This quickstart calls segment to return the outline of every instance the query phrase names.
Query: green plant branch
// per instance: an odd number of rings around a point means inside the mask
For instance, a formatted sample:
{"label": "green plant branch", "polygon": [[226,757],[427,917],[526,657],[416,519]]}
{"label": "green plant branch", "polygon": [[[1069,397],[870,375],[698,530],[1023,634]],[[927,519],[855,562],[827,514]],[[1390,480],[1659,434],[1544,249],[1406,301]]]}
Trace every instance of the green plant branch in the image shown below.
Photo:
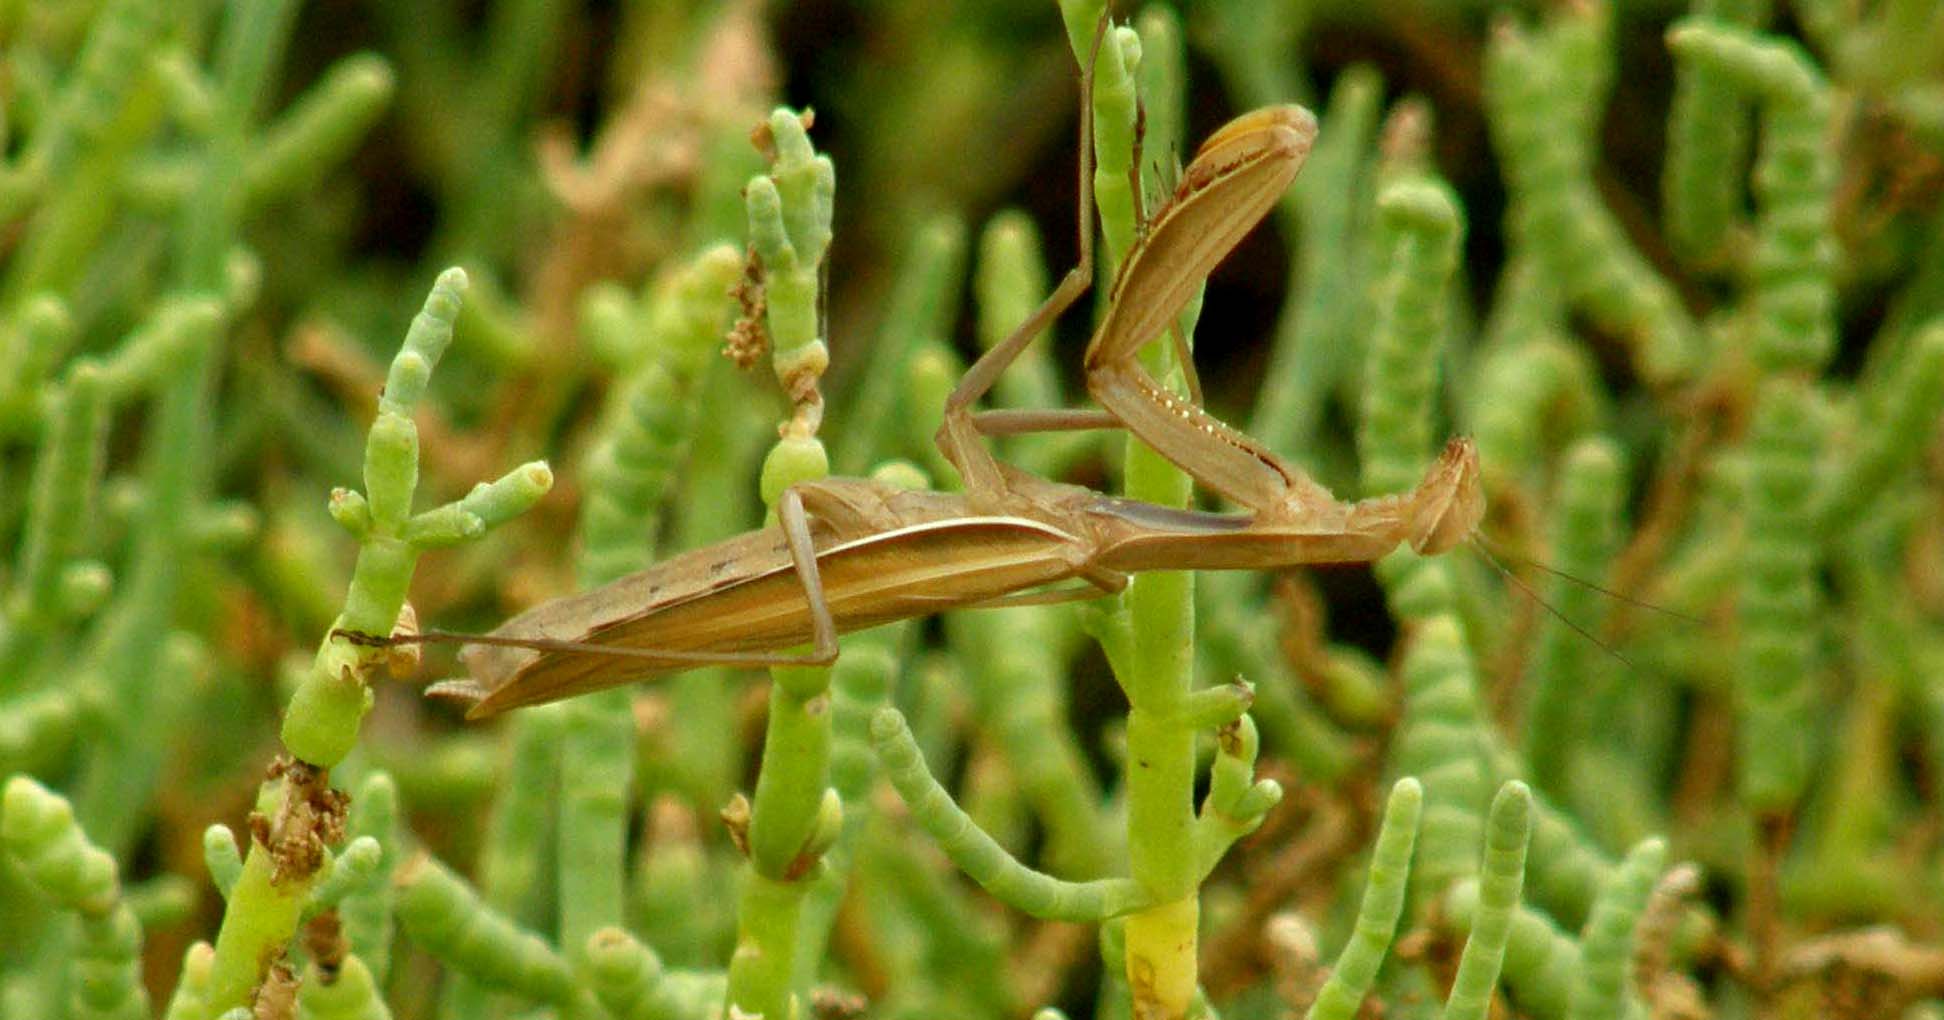
{"label": "green plant branch", "polygon": [[932,776],[902,714],[889,706],[879,709],[871,720],[871,736],[884,771],[917,821],[955,864],[996,898],[1030,915],[1049,919],[1097,922],[1127,914],[1152,901],[1135,881],[1123,878],[1076,882],[1063,881],[1022,864],[976,824]]}
{"label": "green plant branch", "polygon": [[[775,1020],[788,1016],[811,976],[797,972],[802,907],[827,849],[840,834],[844,804],[828,785],[831,748],[830,669],[817,667],[773,667],[768,715],[756,788],[740,821],[747,860],[742,881],[737,942],[729,967],[726,1009]],[[828,457],[816,433],[823,412],[819,381],[829,359],[820,321],[822,264],[830,242],[835,183],[832,161],[814,151],[802,117],[781,107],[770,115],[767,132],[775,154],[770,172],[753,177],[746,193],[751,243],[762,267],[773,369],[794,410],[762,467],[761,492],[772,511],[788,486],[828,474]]]}
{"label": "green plant branch", "polygon": [[[212,1014],[246,1002],[265,967],[294,933],[299,913],[318,877],[315,868],[325,845],[341,836],[341,796],[328,789],[327,772],[351,751],[372,698],[368,680],[384,652],[326,636],[289,704],[283,727],[283,743],[295,760],[276,798],[280,805],[264,830],[277,849],[254,837],[231,895],[218,938],[205,1001]],[[543,463],[525,465],[494,483],[480,485],[459,502],[412,517],[410,509],[418,472],[417,430],[410,416],[449,341],[466,279],[456,268],[441,275],[392,364],[366,449],[365,495],[341,489],[333,495],[332,514],[360,540],[360,554],[343,612],[332,628],[389,635],[404,604],[406,588],[420,550],[475,536],[532,506],[551,486],[552,475]],[[420,539],[406,537],[416,527]]]}

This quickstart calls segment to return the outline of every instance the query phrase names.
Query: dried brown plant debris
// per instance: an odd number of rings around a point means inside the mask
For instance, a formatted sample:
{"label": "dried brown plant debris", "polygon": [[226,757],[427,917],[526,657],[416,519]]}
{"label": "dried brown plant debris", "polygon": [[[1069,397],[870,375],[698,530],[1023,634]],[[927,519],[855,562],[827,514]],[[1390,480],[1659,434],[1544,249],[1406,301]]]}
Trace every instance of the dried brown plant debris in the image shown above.
{"label": "dried brown plant debris", "polygon": [[282,781],[285,790],[276,817],[267,819],[259,813],[250,815],[250,836],[271,855],[273,884],[307,880],[322,867],[328,848],[344,841],[349,795],[330,787],[328,770],[281,755],[269,768],[267,779]]}

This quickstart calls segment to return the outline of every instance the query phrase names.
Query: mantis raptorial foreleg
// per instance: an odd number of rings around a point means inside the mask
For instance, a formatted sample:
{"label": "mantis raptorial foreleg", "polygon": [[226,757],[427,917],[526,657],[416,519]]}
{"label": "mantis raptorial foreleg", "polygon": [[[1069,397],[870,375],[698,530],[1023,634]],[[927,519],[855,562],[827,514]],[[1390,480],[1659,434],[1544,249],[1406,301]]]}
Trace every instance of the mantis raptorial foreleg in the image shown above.
{"label": "mantis raptorial foreleg", "polygon": [[[1129,170],[1129,191],[1136,231],[1133,247],[1138,248],[1143,245],[1152,224],[1148,217],[1141,171],[1145,139],[1146,117],[1145,101],[1136,96],[1136,117]],[[1198,406],[1203,404],[1203,392],[1190,344],[1178,318],[1170,323],[1168,332],[1177,369],[1181,372],[1190,402]]]}
{"label": "mantis raptorial foreleg", "polygon": [[1315,118],[1297,106],[1268,107],[1236,118],[1203,143],[1169,202],[1155,215],[1148,230],[1123,265],[1108,312],[1090,342],[1083,364],[1088,388],[1110,416],[1200,482],[1270,520],[1300,520],[1334,499],[1327,491],[1252,439],[1205,413],[1196,400],[1185,401],[1164,389],[1148,374],[1135,355],[1148,340],[1176,327],[1176,317],[1211,270],[1274,206],[1306,158],[1316,131]]}
{"label": "mantis raptorial foreleg", "polygon": [[[1335,501],[1331,493],[1257,442],[1207,414],[1200,406],[1200,385],[1177,317],[1213,268],[1272,208],[1306,158],[1317,128],[1313,116],[1298,106],[1269,107],[1236,118],[1204,142],[1170,199],[1144,227],[1119,270],[1107,313],[1089,344],[1084,364],[1087,386],[1104,411],[1016,410],[975,412],[971,408],[1033,339],[1084,294],[1093,273],[1091,116],[1086,107],[1104,25],[1082,76],[1078,229],[1079,262],[1041,306],[969,369],[946,403],[937,441],[945,458],[959,469],[970,494],[994,503],[1010,491],[1006,476],[979,437],[1045,431],[1125,427],[1199,481],[1271,521],[1302,521]],[[1160,386],[1137,361],[1139,348],[1166,332],[1188,377],[1190,397],[1185,401]]]}

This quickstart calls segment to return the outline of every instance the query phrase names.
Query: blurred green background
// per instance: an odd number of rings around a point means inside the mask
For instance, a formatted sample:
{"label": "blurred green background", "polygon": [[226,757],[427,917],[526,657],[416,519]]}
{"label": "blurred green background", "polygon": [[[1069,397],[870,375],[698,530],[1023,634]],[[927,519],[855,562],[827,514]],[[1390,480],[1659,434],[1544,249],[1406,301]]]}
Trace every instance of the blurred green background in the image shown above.
{"label": "blurred green background", "polygon": [[[1585,954],[1630,952],[1624,1016],[1944,1016],[1944,195],[1944,9],[1926,0],[1338,4],[1215,0],[1132,11],[1171,91],[1148,97],[1147,189],[1157,204],[1198,140],[1246,108],[1300,101],[1324,118],[1311,171],[1209,280],[1194,343],[1209,406],[1348,497],[1373,494],[1365,383],[1388,379],[1384,338],[1423,340],[1406,361],[1438,372],[1414,410],[1431,436],[1471,433],[1485,454],[1491,538],[1520,584],[1461,549],[1427,611],[1401,578],[1359,568],[1200,580],[1198,677],[1255,681],[1264,773],[1283,782],[1285,802],[1204,888],[1202,978],[1209,1000],[1235,1017],[1301,1013],[1347,935],[1389,779],[1425,779],[1427,855],[1438,809],[1468,819],[1450,873],[1418,878],[1379,998],[1414,1016],[1444,999],[1491,788],[1523,776],[1540,796],[1526,900],[1499,1008],[1534,1017],[1619,1015],[1561,992],[1585,966],[1557,964],[1625,850],[1656,833],[1704,876],[1657,908],[1665,931]],[[206,828],[245,825],[290,691],[339,612],[357,552],[326,511],[333,487],[358,486],[388,361],[442,269],[463,266],[472,283],[417,421],[422,508],[532,460],[552,462],[553,492],[504,528],[421,560],[409,599],[424,624],[471,631],[617,570],[760,525],[756,472],[788,405],[765,366],[739,373],[711,351],[736,309],[699,286],[713,246],[745,247],[744,184],[767,164],[749,134],[778,105],[815,111],[810,137],[836,165],[834,236],[825,269],[827,439],[838,474],[903,459],[954,485],[929,443],[945,387],[1075,261],[1076,56],[1055,3],[468,2],[13,0],[0,4],[0,631],[0,775],[25,774],[68,797],[88,838],[114,859],[141,939],[103,967],[168,1003],[186,952],[223,922]],[[1118,873],[1123,696],[1088,633],[1106,629],[1092,610],[1058,609],[989,623],[923,622],[888,633],[869,653],[941,778],[1009,851],[1065,878]],[[995,1016],[1124,1008],[1088,929],[1026,920],[959,879],[881,786],[856,811],[801,977],[822,1015]],[[718,669],[623,696],[615,920],[701,988],[660,1016],[712,1000],[736,937],[734,850],[714,814],[755,777],[763,686]],[[564,945],[548,805],[563,722],[470,725],[408,684],[380,683],[340,789],[391,776],[404,816],[365,895],[390,930],[389,871],[419,848],[474,880],[492,910]],[[0,854],[0,1016],[56,1015],[78,984],[65,903]],[[566,1014],[582,1007],[466,987],[408,935],[374,969],[396,1016]],[[1081,403],[1086,301],[998,394],[1010,403]],[[1067,481],[1118,490],[1122,443],[1070,438],[1009,444],[1014,459]],[[1413,687],[1407,637],[1442,618],[1464,623],[1446,696]],[[1452,199],[1443,235],[1382,203],[1400,181]],[[1552,564],[1686,620],[1567,584],[1531,564]],[[458,671],[448,649],[429,648],[426,675]],[[1413,724],[1462,734],[1427,752]]]}

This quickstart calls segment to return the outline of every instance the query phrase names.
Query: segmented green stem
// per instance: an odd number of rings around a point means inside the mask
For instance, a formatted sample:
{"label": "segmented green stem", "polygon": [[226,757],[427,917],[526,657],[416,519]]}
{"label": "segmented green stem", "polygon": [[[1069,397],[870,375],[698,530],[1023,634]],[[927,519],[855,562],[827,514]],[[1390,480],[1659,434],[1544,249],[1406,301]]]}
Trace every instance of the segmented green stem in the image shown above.
{"label": "segmented green stem", "polygon": [[1819,372],[1833,351],[1836,246],[1830,212],[1836,180],[1835,154],[1831,137],[1833,105],[1828,88],[1812,61],[1794,43],[1720,25],[1687,20],[1670,31],[1668,44],[1678,57],[1718,69],[1740,87],[1760,96],[1762,132],[1753,185],[1759,208],[1754,248],[1748,268],[1755,328],[1753,352],[1757,365],[1769,372]]}
{"label": "segmented green stem", "polygon": [[655,285],[626,325],[642,334],[642,350],[628,352],[626,372],[606,403],[603,423],[583,474],[586,478],[580,524],[579,583],[591,588],[648,566],[654,560],[663,506],[675,477],[685,463],[701,410],[701,377],[725,329],[731,305],[727,294],[742,269],[736,249],[726,244],[710,248]]}
{"label": "segmented green stem", "polygon": [[0,796],[0,846],[43,893],[67,910],[104,917],[115,909],[121,897],[117,866],[113,857],[90,842],[67,800],[25,775],[10,776]]}
{"label": "segmented green stem", "polygon": [[[1522,904],[1512,913],[1503,964],[1503,978],[1519,1010],[1539,1020],[1565,1020],[1582,959],[1578,940],[1560,929],[1547,915]],[[1469,879],[1455,884],[1446,898],[1446,915],[1462,930],[1468,930],[1478,908],[1480,892],[1479,882]]]}
{"label": "segmented green stem", "polygon": [[[366,449],[366,495],[339,490],[332,504],[333,515],[361,540],[360,556],[344,609],[334,626],[367,633],[388,634],[398,616],[419,552],[472,538],[532,506],[551,487],[552,475],[543,463],[527,464],[495,482],[478,485],[460,501],[412,517],[410,507],[417,480],[417,432],[410,416],[450,338],[466,276],[455,268],[442,274],[393,362]],[[217,941],[208,1000],[213,1009],[244,1001],[264,965],[292,934],[315,873],[277,874],[266,848],[254,843],[233,891]],[[290,703],[282,731],[285,745],[300,761],[327,768],[343,760],[354,746],[361,721],[373,698],[365,680],[384,652],[325,637]],[[383,967],[382,949],[367,961]]]}
{"label": "segmented green stem", "polygon": [[1423,784],[1426,802],[1420,857],[1411,877],[1413,891],[1420,896],[1437,896],[1454,880],[1474,873],[1476,852],[1484,833],[1488,777],[1477,737],[1479,720],[1474,669],[1455,618],[1441,614],[1422,621],[1405,652],[1402,666],[1405,706],[1389,764],[1396,771],[1417,776]]}
{"label": "segmented green stem", "polygon": [[1810,719],[1814,711],[1818,607],[1817,554],[1808,497],[1814,490],[1815,467],[1821,437],[1817,422],[1819,411],[1806,382],[1776,378],[1760,386],[1749,441],[1751,463],[1742,589],[1738,605],[1742,631],[1737,683],[1740,694],[1739,763],[1743,794],[1754,807],[1767,811],[1787,810],[1800,796],[1808,780]]}
{"label": "segmented green stem", "polygon": [[1275,343],[1248,431],[1270,449],[1288,452],[1300,459],[1318,440],[1316,433],[1331,394],[1358,363],[1365,332],[1358,327],[1364,282],[1359,274],[1366,261],[1361,256],[1371,212],[1367,165],[1383,84],[1378,72],[1357,64],[1338,77],[1322,119],[1317,141],[1293,188],[1294,204],[1301,210],[1301,243],[1291,267],[1296,299],[1288,302],[1278,322]]}
{"label": "segmented green stem", "polygon": [[[1524,750],[1529,772],[1540,789],[1558,798],[1565,794],[1569,760],[1594,732],[1617,724],[1608,695],[1607,657],[1578,630],[1598,634],[1606,602],[1591,588],[1556,577],[1545,595],[1555,614],[1542,621],[1531,671],[1532,687],[1524,724]],[[1567,452],[1554,501],[1552,547],[1548,565],[1573,578],[1602,584],[1620,541],[1619,511],[1626,491],[1620,446],[1604,437],[1582,440]]]}
{"label": "segmented green stem", "polygon": [[1235,841],[1254,831],[1282,798],[1282,786],[1273,779],[1255,779],[1255,766],[1260,742],[1253,722],[1245,713],[1254,696],[1252,687],[1240,681],[1223,687],[1203,689],[1196,694],[1215,696],[1202,699],[1207,711],[1217,714],[1210,724],[1217,728],[1217,753],[1210,772],[1210,787],[1196,818],[1196,854],[1203,877],[1211,873]]}
{"label": "segmented green stem", "polygon": [[[1183,710],[1195,691],[1193,575],[1160,572],[1138,575],[1125,595],[1134,656],[1116,667],[1116,677],[1128,698],[1128,756],[1139,765],[1126,770],[1128,857],[1131,877],[1154,904],[1126,918],[1126,967],[1137,1008],[1174,1016],[1190,1010],[1197,988],[1198,885],[1204,874],[1197,848],[1194,808],[1196,726]],[[1119,265],[1132,241],[1134,223],[1120,211],[1119,196],[1129,192],[1126,170],[1133,166],[1129,128],[1134,124],[1131,90],[1123,97],[1105,44],[1095,72],[1096,203],[1100,208],[1107,257],[1102,267]],[[1181,32],[1172,17],[1142,18],[1142,34],[1117,29],[1106,39],[1126,69],[1139,72],[1148,103],[1178,107],[1184,82],[1167,69],[1184,67]],[[1125,491],[1130,497],[1166,506],[1187,506],[1193,486],[1186,474],[1131,436],[1127,443]],[[1180,391],[1181,384],[1171,344],[1146,341],[1142,362],[1151,376]],[[1192,339],[1200,305],[1199,293],[1176,319],[1184,337]],[[1150,67],[1141,68],[1141,52],[1155,50]]]}
{"label": "segmented green stem", "polygon": [[524,931],[483,903],[466,883],[429,856],[420,855],[399,868],[396,917],[413,941],[444,963],[481,984],[569,1009],[581,1007],[583,991],[571,967],[540,936]]}
{"label": "segmented green stem", "polygon": [[[707,853],[694,811],[670,794],[660,794],[650,805],[648,824],[633,878],[634,902],[630,928],[653,933],[654,949],[660,959],[672,965],[697,966],[714,958],[722,934],[733,927],[733,902],[726,902],[717,894],[734,872],[729,859]],[[654,790],[659,786],[645,781],[644,786]]]}
{"label": "segmented green stem", "polygon": [[1370,864],[1369,873],[1352,935],[1337,958],[1336,964],[1306,1014],[1306,1020],[1352,1020],[1357,1015],[1395,936],[1397,923],[1401,915],[1423,801],[1423,788],[1415,778],[1399,779],[1389,795]]}
{"label": "segmented green stem", "polygon": [[1533,807],[1533,832],[1528,857],[1528,898],[1535,900],[1555,916],[1572,924],[1585,917],[1598,890],[1616,865],[1564,813],[1546,802],[1543,797],[1535,796]]}
{"label": "segmented green stem", "polygon": [[841,836],[825,851],[823,868],[807,904],[799,944],[799,965],[805,974],[813,974],[824,956],[837,911],[853,877],[853,866],[865,825],[871,820],[870,797],[877,780],[877,761],[870,732],[870,719],[887,702],[900,670],[900,652],[906,643],[906,628],[897,625],[853,636],[845,641],[843,654],[832,669],[830,709],[833,730],[830,766],[831,787],[846,807]]}
{"label": "segmented green stem", "polygon": [[61,582],[65,570],[80,552],[104,452],[106,417],[101,371],[92,361],[76,362],[54,400],[51,427],[45,432],[36,461],[26,524],[21,542],[19,571],[5,606],[5,623],[0,632],[0,691],[19,690],[54,628],[68,615],[62,611]]}
{"label": "segmented green stem", "polygon": [[307,910],[310,914],[337,907],[348,895],[365,891],[373,885],[387,881],[389,876],[382,872],[386,863],[384,850],[378,840],[370,836],[359,836],[348,841],[340,852],[334,853],[325,877],[313,887]]}
{"label": "segmented green stem", "polygon": [[[727,1009],[772,1018],[787,1016],[810,978],[795,967],[802,944],[802,907],[825,852],[842,831],[842,800],[828,786],[832,736],[829,709],[830,670],[823,668],[773,667],[762,760],[750,808],[737,944],[728,970]],[[827,475],[830,463],[817,435],[822,398],[817,385],[829,357],[821,333],[821,264],[830,240],[835,171],[828,157],[815,153],[799,116],[779,108],[768,122],[777,153],[770,172],[754,178],[746,191],[751,243],[763,262],[773,368],[796,409],[764,462],[759,488],[772,511],[788,486]]]}
{"label": "segmented green stem", "polygon": [[392,914],[395,895],[389,879],[400,858],[401,832],[397,786],[388,773],[374,770],[359,784],[353,799],[346,832],[354,840],[374,840],[380,852],[375,871],[380,880],[363,884],[346,895],[339,907],[345,941],[369,969],[373,980],[382,983],[389,972],[392,931]]}
{"label": "segmented green stem", "polygon": [[[1746,228],[1741,212],[1743,173],[1750,153],[1749,104],[1746,92],[1720,69],[1705,62],[1679,60],[1675,67],[1674,92],[1668,117],[1667,154],[1662,176],[1665,217],[1670,242],[1687,261],[1701,268],[1725,268],[1742,254]],[[1769,19],[1769,0],[1695,0],[1690,11],[1696,17],[1755,29]]]}
{"label": "segmented green stem", "polygon": [[[1414,486],[1431,457],[1439,364],[1445,341],[1450,281],[1455,272],[1463,222],[1455,197],[1442,181],[1409,170],[1385,185],[1377,198],[1384,248],[1375,293],[1375,315],[1365,366],[1365,387],[1357,438],[1364,494],[1371,496],[1403,492]],[[1381,561],[1378,568],[1394,612],[1408,618],[1422,618],[1451,606],[1450,576],[1441,565],[1426,561],[1408,549],[1400,549]],[[1432,785],[1432,803],[1439,799]]]}
{"label": "segmented green stem", "polygon": [[1531,795],[1524,783],[1514,782],[1504,785],[1493,800],[1488,819],[1479,900],[1443,1015],[1446,1020],[1483,1020],[1488,1014],[1493,990],[1503,964],[1514,911],[1518,907],[1524,876],[1527,844],[1529,840]]}
{"label": "segmented green stem", "polygon": [[148,997],[142,982],[142,927],[125,903],[104,916],[81,915],[78,919],[79,932],[74,942],[69,977],[69,1015],[77,1020],[146,1020],[151,1016]]}
{"label": "segmented green stem", "polygon": [[[607,407],[606,419],[588,469],[588,492],[583,507],[578,575],[583,586],[594,586],[647,566],[655,557],[657,526],[671,482],[681,467],[700,412],[700,376],[730,312],[728,289],[741,270],[741,260],[731,246],[721,245],[708,250],[658,284],[646,312],[648,343],[618,353],[634,363]],[[632,799],[634,732],[630,690],[617,688],[578,699],[565,707],[559,757],[560,807],[556,831],[561,945],[576,959],[596,931],[622,923],[626,840]],[[771,243],[767,250],[782,261],[795,254],[786,240]]]}
{"label": "segmented green stem", "polygon": [[779,108],[771,113],[767,127],[776,154],[769,172],[752,177],[744,195],[749,216],[750,242],[762,261],[773,366],[787,393],[803,375],[819,376],[829,357],[819,318],[822,264],[831,239],[831,212],[835,190],[834,165],[828,157],[815,152],[802,119],[795,111]]}
{"label": "segmented green stem", "polygon": [[199,941],[191,944],[185,952],[176,988],[163,1014],[164,1020],[202,1020],[210,1015],[203,998],[206,994],[211,963],[214,957],[214,949],[208,943]]}
{"label": "segmented green stem", "polygon": [[1631,851],[1598,896],[1581,936],[1583,960],[1572,994],[1568,1020],[1621,1020],[1626,999],[1623,986],[1630,969],[1635,925],[1652,892],[1665,860],[1665,843],[1658,839],[1649,839]]}
{"label": "segmented green stem", "polygon": [[141,975],[141,929],[123,896],[114,858],[91,842],[66,799],[29,778],[18,775],[9,778],[0,794],[0,849],[45,896],[77,918],[67,975],[69,1015],[90,1020],[139,1020],[151,1014]]}
{"label": "segmented green stem", "polygon": [[554,822],[553,809],[557,796],[559,757],[565,726],[563,706],[538,706],[516,715],[506,763],[485,831],[476,870],[479,891],[487,903],[510,917],[523,920],[533,917],[542,890],[541,871],[546,854],[545,841]]}
{"label": "segmented green stem", "polygon": [[[1600,105],[1583,92],[1588,83],[1566,62],[1574,47],[1560,44],[1558,32],[1572,33],[1569,25],[1537,41],[1507,20],[1495,26],[1485,56],[1484,83],[1489,125],[1511,190],[1513,231],[1560,281],[1569,300],[1606,329],[1625,337],[1640,375],[1655,383],[1672,383],[1688,376],[1696,368],[1695,330],[1677,295],[1630,243],[1592,186],[1591,113]],[[1590,4],[1561,9],[1558,18],[1605,17]],[[1582,128],[1561,130],[1561,122]]]}
{"label": "segmented green stem", "polygon": [[395,76],[389,63],[376,54],[360,53],[341,59],[292,103],[276,122],[265,127],[242,168],[243,185],[249,206],[258,207],[309,187],[359,143],[389,105],[395,88]]}
{"label": "segmented green stem", "polygon": [[955,865],[997,898],[1032,916],[1054,919],[1097,922],[1141,908],[1149,899],[1136,883],[1128,879],[1106,879],[1087,882],[1065,882],[1020,863],[975,824],[931,774],[901,712],[885,706],[872,717],[872,737],[881,765],[918,823],[936,840]]}
{"label": "segmented green stem", "polygon": [[227,899],[230,895],[243,868],[243,858],[234,833],[227,825],[216,823],[205,829],[203,836],[203,850],[204,862],[212,882],[222,896]]}
{"label": "segmented green stem", "polygon": [[[1594,897],[1616,864],[1583,833],[1578,822],[1553,805],[1542,793],[1534,792],[1531,806],[1532,832],[1528,853],[1526,900],[1536,903],[1567,924],[1577,925],[1584,920]],[[1492,781],[1502,783],[1527,776],[1524,760],[1501,742],[1496,729],[1486,726],[1479,731],[1479,741],[1485,748]]]}
{"label": "segmented green stem", "polygon": [[[184,564],[199,558],[191,524],[210,484],[213,446],[208,408],[214,403],[216,329],[213,322],[158,379],[159,398],[145,429],[146,514],[126,580],[108,614],[115,619],[89,659],[110,683],[119,718],[138,721],[140,726],[95,742],[75,798],[92,832],[112,849],[127,846],[137,817],[125,805],[146,802],[166,736],[173,731],[182,696],[180,685],[153,683],[153,656],[169,639],[185,577]],[[183,294],[235,302],[249,297],[250,286],[234,288],[230,269],[243,213],[237,181],[257,109],[274,82],[296,13],[292,0],[254,0],[229,6],[214,41],[216,104],[210,130],[200,141],[201,174],[168,236],[173,288]],[[246,946],[220,937],[211,1006],[220,1010],[241,1003],[262,953],[244,959],[231,955]],[[354,738],[358,712],[338,731],[348,737],[339,752]],[[313,762],[327,766],[341,759],[342,753]],[[388,631],[397,607],[379,629]]]}
{"label": "segmented green stem", "polygon": [[1754,185],[1760,206],[1756,246],[1749,268],[1755,333],[1751,354],[1767,376],[1759,385],[1747,444],[1751,455],[1743,590],[1738,604],[1743,638],[1739,670],[1742,710],[1740,769],[1743,793],[1759,811],[1785,811],[1800,797],[1808,778],[1806,735],[1815,689],[1815,624],[1818,612],[1814,507],[1816,467],[1824,440],[1817,394],[1811,381],[1832,353],[1834,334],[1834,245],[1829,213],[1836,172],[1830,141],[1832,101],[1819,71],[1797,45],[1724,26],[1689,21],[1670,31],[1669,44],[1678,56],[1716,67],[1762,99],[1762,135]]}
{"label": "segmented green stem", "polygon": [[1303,775],[1321,781],[1339,777],[1355,766],[1356,757],[1351,737],[1324,715],[1284,657],[1273,630],[1259,626],[1262,598],[1260,579],[1240,571],[1202,573],[1197,579],[1197,649],[1210,675],[1246,677],[1255,685],[1255,698],[1250,714],[1271,746]]}
{"label": "segmented green stem", "polygon": [[[657,955],[620,928],[605,928],[595,933],[585,950],[586,966],[594,994],[608,1014],[620,1020],[673,1020],[698,1014],[684,1008]],[[719,1004],[719,992],[710,1005]]]}
{"label": "segmented green stem", "polygon": [[1372,328],[1358,441],[1365,494],[1378,495],[1405,491],[1417,482],[1431,455],[1439,360],[1445,339],[1449,289],[1464,228],[1456,198],[1442,181],[1416,176],[1392,182],[1378,197],[1378,208],[1391,242],[1377,289],[1378,318]]}
{"label": "segmented green stem", "polygon": [[24,204],[38,197],[40,203],[13,252],[0,292],[0,309],[7,317],[39,293],[66,294],[87,266],[89,256],[112,221],[119,182],[135,152],[158,125],[164,108],[161,90],[139,88],[149,62],[142,51],[159,33],[165,10],[142,0],[119,0],[98,9],[73,70],[21,161],[31,186],[4,190],[9,207],[0,208],[0,221],[11,222]]}

